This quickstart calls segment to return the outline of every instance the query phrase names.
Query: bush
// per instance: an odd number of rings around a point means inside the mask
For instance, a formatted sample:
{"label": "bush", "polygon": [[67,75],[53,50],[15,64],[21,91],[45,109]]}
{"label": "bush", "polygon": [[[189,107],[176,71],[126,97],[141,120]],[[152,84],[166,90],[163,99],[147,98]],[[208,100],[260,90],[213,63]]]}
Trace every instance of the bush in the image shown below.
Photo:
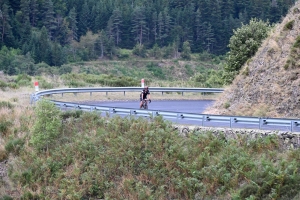
{"label": "bush", "polygon": [[286,25],[285,23],[284,30],[292,30],[294,25],[294,20],[291,20],[293,21],[289,21]]}
{"label": "bush", "polygon": [[146,57],[146,47],[145,49],[144,45],[136,44],[136,46],[134,47],[132,52],[133,54],[143,58]]}
{"label": "bush", "polygon": [[7,101],[0,101],[0,108],[7,108],[11,109],[15,106],[13,104]]}
{"label": "bush", "polygon": [[152,63],[148,63],[146,67],[147,67],[148,71],[150,71],[154,77],[156,77],[160,79],[165,79],[165,75],[162,70],[162,68],[158,66],[159,65]]}
{"label": "bush", "polygon": [[271,27],[268,22],[264,22],[260,20],[259,21],[255,19],[251,19],[250,23],[248,25],[244,25],[236,30],[234,30],[234,35],[230,39],[228,47],[231,48],[227,55],[226,59],[226,63],[224,69],[225,73],[224,80],[226,84],[230,84],[234,78],[246,61],[254,55],[260,46],[262,42],[268,35],[268,33]]}
{"label": "bush", "polygon": [[60,111],[52,102],[42,99],[42,100],[38,101],[37,106],[35,110],[36,115],[36,119],[34,124],[30,141],[32,145],[33,143],[34,148],[39,149],[37,150],[45,149],[48,151],[50,145],[55,143],[54,141],[58,136],[60,132],[62,126],[61,122]]}
{"label": "bush", "polygon": [[9,153],[13,153],[14,155],[18,155],[20,151],[23,147],[25,142],[24,141],[23,139],[19,138],[14,138],[12,139],[11,139],[7,142],[5,146],[5,150]]}

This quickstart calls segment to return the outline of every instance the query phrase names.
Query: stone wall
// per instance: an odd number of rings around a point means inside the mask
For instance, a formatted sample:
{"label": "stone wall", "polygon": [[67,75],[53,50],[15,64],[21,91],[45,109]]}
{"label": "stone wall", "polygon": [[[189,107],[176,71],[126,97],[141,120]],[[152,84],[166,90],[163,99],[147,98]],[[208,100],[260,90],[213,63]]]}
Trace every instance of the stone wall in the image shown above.
{"label": "stone wall", "polygon": [[298,132],[275,131],[266,130],[246,129],[241,129],[221,128],[203,127],[193,126],[189,126],[177,125],[173,127],[175,128],[174,129],[178,130],[180,135],[186,137],[187,137],[191,134],[203,134],[209,132],[216,136],[217,137],[222,135],[223,136],[224,135],[226,139],[237,139],[239,134],[240,135],[244,135],[245,136],[251,140],[259,138],[263,138],[270,135],[277,135],[280,140],[282,145],[284,149],[296,149],[300,148],[300,133]]}

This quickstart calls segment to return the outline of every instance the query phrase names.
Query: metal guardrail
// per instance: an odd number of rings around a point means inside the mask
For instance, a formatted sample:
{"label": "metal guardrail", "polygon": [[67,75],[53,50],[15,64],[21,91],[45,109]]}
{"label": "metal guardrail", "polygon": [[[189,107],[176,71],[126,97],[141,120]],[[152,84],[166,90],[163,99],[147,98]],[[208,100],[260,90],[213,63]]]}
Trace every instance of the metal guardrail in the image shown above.
{"label": "metal guardrail", "polygon": [[285,127],[287,131],[295,132],[296,131],[300,131],[300,119],[288,119],[266,118],[249,117],[233,116],[228,116],[212,115],[191,113],[175,112],[168,111],[150,110],[144,110],[128,108],[122,108],[92,105],[74,103],[70,103],[57,101],[51,101],[58,107],[62,110],[81,110],[85,111],[107,113],[111,115],[121,115],[141,117],[150,117],[161,116],[165,119],[176,121],[177,123],[188,122],[192,125],[191,121],[195,122],[199,125],[204,126],[215,126],[219,127],[221,124],[230,128],[234,128],[240,125],[254,125],[254,129],[262,129],[271,130],[277,127]]}
{"label": "metal guardrail", "polygon": [[[123,92],[125,96],[126,91],[127,92],[141,92],[143,88],[139,87],[101,87],[97,88],[67,88],[53,89],[37,92],[31,95],[31,100],[30,102],[32,103],[36,101],[41,97],[43,96],[56,94],[73,93],[75,94],[80,93],[90,93],[91,96],[93,94],[91,93],[100,92],[107,92],[105,93],[112,92]],[[190,92],[211,93],[221,93],[225,90],[221,88],[186,88],[166,87],[150,87],[151,92],[162,92],[162,94],[165,92],[177,92],[182,94],[186,92]]]}
{"label": "metal guardrail", "polygon": [[[206,126],[216,126],[214,127],[226,126],[230,128],[251,126],[255,129],[260,129],[273,130],[279,127],[283,127],[285,130],[293,132],[300,132],[300,119],[290,119],[268,118],[263,118],[240,116],[232,116],[212,115],[192,113],[175,112],[152,110],[145,110],[125,108],[120,108],[103,106],[82,104],[56,101],[52,100],[52,102],[62,110],[75,109],[86,111],[94,111],[104,113],[123,115],[127,115],[139,117],[150,117],[161,116],[166,119],[174,120],[178,123],[189,122],[194,121],[197,125]],[[136,92],[141,92],[141,87],[118,87],[114,88],[77,88],[57,89],[41,91],[31,95],[31,103],[38,101],[40,97],[47,95],[69,93],[81,93],[90,92],[91,94],[94,92],[125,92]],[[223,89],[211,88],[151,88],[151,92],[205,92],[218,93],[223,92]]]}

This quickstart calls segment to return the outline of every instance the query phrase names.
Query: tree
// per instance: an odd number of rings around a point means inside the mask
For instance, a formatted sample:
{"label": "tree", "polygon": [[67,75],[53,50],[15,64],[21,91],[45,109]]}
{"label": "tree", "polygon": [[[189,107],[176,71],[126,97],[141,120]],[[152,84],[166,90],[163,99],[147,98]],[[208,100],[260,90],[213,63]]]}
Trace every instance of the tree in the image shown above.
{"label": "tree", "polygon": [[230,50],[227,55],[226,59],[226,63],[224,69],[224,76],[223,78],[226,84],[231,83],[235,76],[239,71],[245,62],[254,55],[260,46],[263,40],[266,38],[271,27],[268,22],[264,22],[261,20],[251,19],[249,25],[244,25],[236,30],[234,30],[234,35],[230,39],[229,46]]}
{"label": "tree", "polygon": [[142,45],[143,41],[143,36],[145,36],[147,32],[146,19],[143,7],[136,7],[133,12],[132,21],[132,32],[134,35],[135,40],[141,45]]}
{"label": "tree", "polygon": [[78,37],[77,32],[78,31],[77,24],[77,16],[76,9],[73,7],[70,11],[68,17],[69,27],[71,31],[71,40],[73,40],[78,41]]}
{"label": "tree", "polygon": [[86,1],[83,5],[81,12],[79,16],[79,27],[78,25],[79,35],[81,36],[85,34],[89,30],[90,26],[90,19],[91,21],[90,16],[91,12],[89,8],[89,6]]}
{"label": "tree", "polygon": [[5,4],[4,3],[2,7],[0,7],[0,30],[1,42],[1,46],[4,45],[13,46],[14,40],[14,38],[12,32],[12,28],[10,24],[10,19],[11,19],[9,15],[9,6],[8,6]]}
{"label": "tree", "polygon": [[55,32],[57,28],[57,23],[54,17],[53,2],[50,0],[46,0],[44,4],[44,6],[45,12],[43,13],[44,19],[44,25],[47,29],[49,36],[49,37],[51,40],[54,39]]}
{"label": "tree", "polygon": [[37,24],[38,6],[37,1],[38,0],[30,0],[30,21],[32,26],[35,27]]}
{"label": "tree", "polygon": [[43,150],[45,149],[48,153],[50,145],[55,145],[55,140],[59,135],[61,130],[62,124],[61,122],[60,111],[55,105],[55,104],[49,101],[45,100],[41,100],[37,102],[37,108],[35,109],[36,117],[35,123],[33,127],[30,142],[34,147],[35,149],[39,150]]}
{"label": "tree", "polygon": [[187,41],[186,40],[183,44],[181,55],[182,58],[186,60],[190,60],[191,58],[191,50],[190,43]]}
{"label": "tree", "polygon": [[39,33],[33,33],[30,43],[31,43],[31,48],[30,48],[33,53],[31,54],[34,56],[35,62],[37,62],[38,63],[43,61],[44,62],[50,65],[51,63],[51,56],[50,58],[51,50],[51,45],[47,31],[46,27],[43,27]]}
{"label": "tree", "polygon": [[107,27],[109,31],[109,35],[114,39],[116,45],[118,46],[121,40],[121,36],[122,30],[121,32],[122,22],[122,14],[121,12],[118,8],[114,10],[112,15],[111,16],[109,20],[108,26]]}
{"label": "tree", "polygon": [[20,22],[23,24],[25,24],[28,20],[29,22],[30,10],[30,1],[26,0],[21,0],[20,5],[21,14],[20,18]]}

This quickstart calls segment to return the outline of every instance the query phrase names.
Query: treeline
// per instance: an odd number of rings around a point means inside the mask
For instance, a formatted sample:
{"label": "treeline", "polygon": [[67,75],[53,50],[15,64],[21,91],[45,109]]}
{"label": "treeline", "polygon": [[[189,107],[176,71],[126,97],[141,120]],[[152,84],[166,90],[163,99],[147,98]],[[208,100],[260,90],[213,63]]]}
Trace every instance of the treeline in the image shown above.
{"label": "treeline", "polygon": [[[265,21],[276,22],[286,13],[295,0],[222,0],[218,1],[212,0],[129,0],[13,0],[1,0],[0,5],[0,48],[5,46],[9,49],[20,49],[19,55],[26,55],[34,60],[34,63],[44,62],[51,66],[60,66],[65,63],[74,61],[95,59],[105,56],[114,56],[125,57],[120,49],[133,49],[135,54],[142,56],[149,56],[176,57],[177,53],[182,51],[185,47],[195,53],[207,52],[218,55],[228,52],[227,46],[234,29],[240,27],[242,23],[247,24],[251,18],[257,18]],[[144,50],[152,50],[147,55]]]}

